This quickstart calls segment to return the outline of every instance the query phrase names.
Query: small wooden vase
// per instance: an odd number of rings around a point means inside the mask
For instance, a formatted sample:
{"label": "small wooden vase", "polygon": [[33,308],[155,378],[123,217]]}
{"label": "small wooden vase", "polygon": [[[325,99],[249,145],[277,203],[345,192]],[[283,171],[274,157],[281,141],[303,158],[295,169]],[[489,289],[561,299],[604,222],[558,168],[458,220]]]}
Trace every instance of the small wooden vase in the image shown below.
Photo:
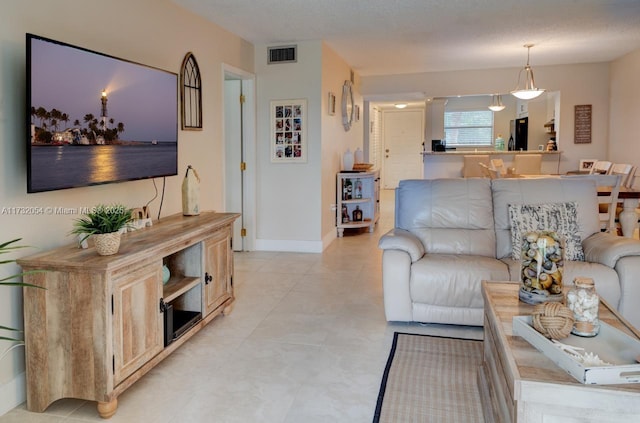
{"label": "small wooden vase", "polygon": [[103,256],[116,254],[119,249],[121,236],[120,232],[112,232],[114,233],[100,234],[95,234],[92,236],[94,241],[95,247],[98,254]]}

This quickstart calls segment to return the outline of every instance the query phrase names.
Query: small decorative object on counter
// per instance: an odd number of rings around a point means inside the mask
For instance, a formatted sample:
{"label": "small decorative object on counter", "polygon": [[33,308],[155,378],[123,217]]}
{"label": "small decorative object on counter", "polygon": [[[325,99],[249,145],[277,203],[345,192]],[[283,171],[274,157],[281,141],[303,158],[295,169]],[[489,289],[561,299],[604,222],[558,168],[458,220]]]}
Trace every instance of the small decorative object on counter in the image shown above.
{"label": "small decorative object on counter", "polygon": [[515,149],[515,141],[512,134],[510,137],[508,143],[508,151],[514,151]]}
{"label": "small decorative object on counter", "polygon": [[348,171],[349,171],[353,170],[354,160],[354,156],[350,149],[347,149],[343,156],[343,170]]}
{"label": "small decorative object on counter", "polygon": [[576,277],[574,280],[574,287],[567,292],[566,301],[568,308],[572,310],[574,317],[573,334],[585,337],[592,337],[597,335],[600,327],[598,315],[599,301],[599,297],[595,289],[595,285],[593,279],[584,277]]}
{"label": "small decorative object on counter", "polygon": [[163,265],[162,270],[162,280],[163,284],[165,284],[169,281],[170,277],[171,276],[170,271],[167,265]]}
{"label": "small decorative object on counter", "polygon": [[360,164],[364,162],[364,155],[362,150],[358,147],[354,153],[354,163],[356,164]]}
{"label": "small decorative object on counter", "polygon": [[521,280],[519,294],[519,299],[526,303],[535,305],[546,302],[562,302],[564,298],[562,291],[563,255],[563,250],[561,239],[556,232],[551,231],[528,232],[522,238],[521,269]]}
{"label": "small decorative object on counter", "polygon": [[496,151],[504,151],[505,147],[504,139],[503,139],[501,134],[498,134],[498,136],[495,141],[494,147]]}
{"label": "small decorative object on counter", "polygon": [[187,216],[200,215],[199,204],[199,187],[200,179],[194,168],[190,165],[188,165],[182,185],[182,197],[183,215]]}
{"label": "small decorative object on counter", "polygon": [[342,216],[342,223],[349,223],[349,216],[348,209],[346,205],[347,204],[342,204],[342,212],[341,210]]}
{"label": "small decorative object on counter", "polygon": [[571,333],[574,322],[574,316],[572,311],[564,305],[558,302],[545,302],[534,307],[532,314],[532,323],[534,328],[543,335],[550,339],[562,339],[567,337]]}
{"label": "small decorative object on counter", "polygon": [[357,199],[361,199],[362,197],[362,182],[360,179],[356,179],[355,186],[355,198]]}
{"label": "small decorative object on counter", "polygon": [[353,221],[356,222],[360,222],[363,220],[363,216],[362,211],[359,207],[360,206],[356,206],[352,213]]}

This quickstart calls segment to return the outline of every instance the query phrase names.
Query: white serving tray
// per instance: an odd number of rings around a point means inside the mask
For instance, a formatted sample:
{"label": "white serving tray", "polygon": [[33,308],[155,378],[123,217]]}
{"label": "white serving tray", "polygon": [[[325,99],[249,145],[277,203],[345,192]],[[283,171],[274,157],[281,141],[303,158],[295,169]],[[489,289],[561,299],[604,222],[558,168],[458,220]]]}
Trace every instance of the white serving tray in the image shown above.
{"label": "white serving tray", "polygon": [[629,336],[604,322],[600,321],[600,330],[597,336],[590,338],[577,336],[572,334],[565,338],[558,341],[564,344],[583,348],[587,351],[598,355],[603,361],[613,364],[609,366],[586,367],[571,355],[563,351],[536,330],[532,325],[531,316],[514,316],[513,321],[513,334],[525,339],[557,365],[566,371],[578,381],[585,384],[617,384],[640,383],[640,365],[635,359],[640,356],[640,341]]}

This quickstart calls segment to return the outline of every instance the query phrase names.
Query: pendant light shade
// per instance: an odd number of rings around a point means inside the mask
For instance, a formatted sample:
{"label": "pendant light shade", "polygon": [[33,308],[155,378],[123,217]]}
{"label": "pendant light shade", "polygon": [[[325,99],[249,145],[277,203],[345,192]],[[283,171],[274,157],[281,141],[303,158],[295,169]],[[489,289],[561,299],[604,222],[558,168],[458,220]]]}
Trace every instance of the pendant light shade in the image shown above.
{"label": "pendant light shade", "polygon": [[[511,91],[511,94],[520,99],[529,100],[538,97],[546,90],[537,88],[535,85],[534,77],[532,69],[529,63],[529,52],[531,47],[533,47],[533,44],[527,44],[523,46],[527,48],[527,63],[525,67],[519,71],[518,82],[517,86],[515,90]],[[525,83],[524,88],[521,88],[520,81],[523,70],[525,73]]]}
{"label": "pendant light shade", "polygon": [[506,106],[502,103],[501,95],[493,95],[492,97],[492,101],[491,105],[488,106],[489,109],[495,112],[501,111],[505,109]]}

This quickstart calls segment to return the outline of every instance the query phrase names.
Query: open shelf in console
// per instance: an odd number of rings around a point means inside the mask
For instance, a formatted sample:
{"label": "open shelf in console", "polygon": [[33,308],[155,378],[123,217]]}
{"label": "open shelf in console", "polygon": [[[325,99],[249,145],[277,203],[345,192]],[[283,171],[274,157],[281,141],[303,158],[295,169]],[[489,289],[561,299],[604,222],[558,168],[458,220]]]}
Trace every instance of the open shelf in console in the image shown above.
{"label": "open shelf in console", "polygon": [[164,301],[168,303],[172,301],[181,295],[185,293],[195,286],[200,284],[200,277],[171,277],[168,282],[164,285],[163,290]]}
{"label": "open shelf in console", "polygon": [[197,243],[163,258],[163,263],[170,271],[170,278],[163,286],[165,341],[165,346],[167,346],[187,332],[202,319],[202,264],[201,260],[202,248],[201,243]]}

